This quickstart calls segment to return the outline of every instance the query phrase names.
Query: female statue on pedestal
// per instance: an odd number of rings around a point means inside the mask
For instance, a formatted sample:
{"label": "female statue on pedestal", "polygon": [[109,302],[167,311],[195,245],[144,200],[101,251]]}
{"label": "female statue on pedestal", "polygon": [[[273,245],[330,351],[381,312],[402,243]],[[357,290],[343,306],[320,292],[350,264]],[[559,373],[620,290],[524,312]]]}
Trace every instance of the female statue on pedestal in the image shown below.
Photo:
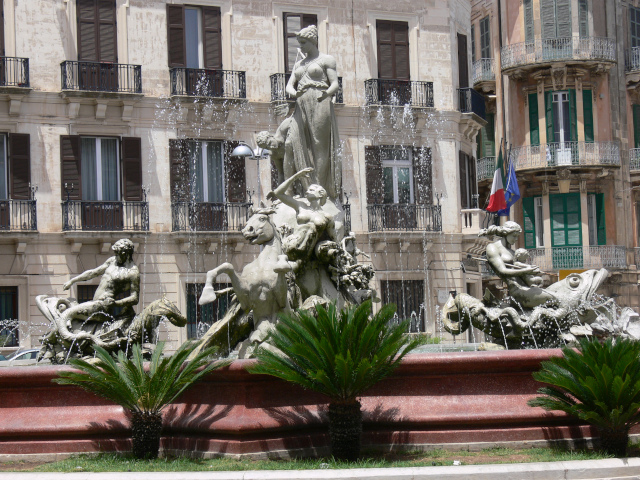
{"label": "female statue on pedestal", "polygon": [[314,168],[311,178],[300,178],[304,192],[313,183],[321,185],[327,191],[328,197],[334,200],[339,197],[342,185],[341,163],[338,157],[339,138],[332,98],[339,88],[335,59],[330,55],[318,53],[318,34],[316,26],[311,25],[296,33],[301,50],[305,57],[296,63],[286,88],[288,94],[296,98],[296,103],[288,136],[293,148],[295,171],[299,172],[308,167]]}

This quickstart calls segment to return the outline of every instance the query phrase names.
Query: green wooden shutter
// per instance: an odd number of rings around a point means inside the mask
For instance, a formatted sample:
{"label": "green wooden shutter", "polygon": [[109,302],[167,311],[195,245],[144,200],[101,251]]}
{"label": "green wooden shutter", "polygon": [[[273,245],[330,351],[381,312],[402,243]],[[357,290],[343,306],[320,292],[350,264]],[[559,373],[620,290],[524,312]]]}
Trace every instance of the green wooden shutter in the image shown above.
{"label": "green wooden shutter", "polygon": [[530,93],[528,97],[529,113],[530,135],[530,145],[539,145],[540,141],[539,132],[538,102],[538,98],[537,93]]}
{"label": "green wooden shutter", "polygon": [[549,92],[545,92],[545,112],[546,126],[547,140],[547,144],[555,142],[554,131],[553,101],[552,92],[548,91]]}
{"label": "green wooden shutter", "polygon": [[597,233],[597,237],[598,245],[606,245],[606,231],[605,210],[604,193],[599,193],[595,195],[596,207],[596,215]]}
{"label": "green wooden shutter", "polygon": [[575,89],[569,89],[569,103],[570,125],[570,141],[574,142],[577,141],[577,116],[576,97],[576,93]]}
{"label": "green wooden shutter", "polygon": [[583,92],[583,104],[584,120],[584,124],[585,142],[594,142],[593,110],[592,91],[585,89]]}
{"label": "green wooden shutter", "polygon": [[525,35],[525,42],[528,44],[533,43],[535,39],[535,34],[533,16],[533,0],[524,0],[524,13]]}
{"label": "green wooden shutter", "polygon": [[557,194],[550,195],[551,228],[552,244],[553,247],[582,246],[582,238],[581,209],[580,194],[576,192],[577,193]]}
{"label": "green wooden shutter", "polygon": [[486,114],[487,125],[481,129],[481,134],[479,148],[480,153],[479,158],[495,156],[495,141],[494,118],[494,114]]}
{"label": "green wooden shutter", "polygon": [[588,23],[588,0],[579,0],[578,4],[579,28],[579,36],[584,38],[589,36]]}
{"label": "green wooden shutter", "polygon": [[535,197],[526,197],[522,199],[523,213],[524,238],[525,248],[529,249],[536,248],[535,214]]}
{"label": "green wooden shutter", "polygon": [[634,133],[634,148],[640,148],[640,105],[633,105],[633,111]]}

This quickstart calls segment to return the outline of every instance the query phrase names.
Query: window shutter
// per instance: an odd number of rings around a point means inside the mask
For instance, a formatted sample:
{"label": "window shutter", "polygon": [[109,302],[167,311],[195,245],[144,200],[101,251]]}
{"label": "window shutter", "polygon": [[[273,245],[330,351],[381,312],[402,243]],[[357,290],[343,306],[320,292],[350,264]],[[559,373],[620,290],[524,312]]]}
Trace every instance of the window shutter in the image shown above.
{"label": "window shutter", "polygon": [[388,21],[377,20],[376,24],[378,55],[378,78],[385,79],[393,79],[395,74],[393,66],[394,61],[392,38],[392,23]]}
{"label": "window shutter", "polygon": [[116,11],[116,5],[115,0],[98,0],[98,23],[99,27],[98,36],[98,61],[117,63],[117,44]]}
{"label": "window shutter", "polygon": [[541,17],[542,29],[542,39],[555,38],[557,35],[556,29],[555,14],[556,16],[555,7],[555,0],[540,0]]}
{"label": "window shutter", "polygon": [[98,39],[97,16],[97,7],[96,0],[77,0],[78,58],[79,61],[99,61]]}
{"label": "window shutter", "polygon": [[523,228],[525,248],[529,249],[536,248],[535,213],[535,197],[525,197],[522,199],[523,211]]}
{"label": "window shutter", "polygon": [[633,112],[634,134],[634,148],[640,148],[640,105],[633,105]]}
{"label": "window shutter", "polygon": [[367,203],[369,206],[383,203],[384,196],[383,177],[381,155],[381,149],[377,146],[365,146],[365,159],[366,181]]}
{"label": "window shutter", "polygon": [[604,193],[599,193],[595,195],[596,205],[596,215],[597,233],[597,237],[598,245],[606,245],[606,231],[605,210]]}
{"label": "window shutter", "polygon": [[408,23],[404,22],[393,22],[394,47],[395,63],[395,78],[401,80],[410,80],[409,50],[409,46]]}
{"label": "window shutter", "polygon": [[0,56],[5,56],[5,52],[4,31],[4,7],[3,9],[4,1],[0,2]]}
{"label": "window shutter", "polygon": [[553,105],[552,97],[552,93],[553,92],[549,91],[545,93],[545,116],[546,124],[547,144],[555,142],[554,131]]}
{"label": "window shutter", "polygon": [[461,151],[459,151],[459,183],[461,195],[461,209],[466,209],[470,208],[469,194],[467,186],[468,178],[467,166],[467,162],[466,155]]}
{"label": "window shutter", "polygon": [[168,55],[169,67],[186,67],[186,57],[185,28],[184,7],[181,5],[167,5],[168,50]]}
{"label": "window shutter", "polygon": [[413,174],[415,198],[415,203],[423,205],[432,205],[432,172],[431,153],[429,148],[421,148],[413,148],[412,156],[413,160]]}
{"label": "window shutter", "polygon": [[14,199],[30,199],[30,138],[29,134],[9,134],[9,167],[10,189],[10,197]]}
{"label": "window shutter", "polygon": [[240,142],[234,141],[224,141],[224,151],[225,177],[227,188],[227,201],[233,203],[241,203],[246,201],[246,182],[245,161],[245,157],[232,157],[231,154],[234,148],[238,146]]}
{"label": "window shutter", "polygon": [[495,141],[494,118],[494,114],[490,113],[492,114],[487,114],[487,125],[482,129],[482,133],[481,140],[483,144],[483,155],[487,157],[495,156]]}
{"label": "window shutter", "polygon": [[472,23],[470,32],[471,40],[471,49],[472,63],[475,63],[476,59],[476,51],[475,30],[475,24],[474,26]]}
{"label": "window shutter", "polygon": [[187,141],[179,139],[170,139],[169,144],[170,168],[171,198],[172,202],[184,202],[189,200],[190,192],[189,170],[187,150]]}
{"label": "window shutter", "polygon": [[530,132],[530,145],[539,145],[540,141],[539,132],[539,127],[538,98],[537,93],[530,93],[528,96],[529,118]]}
{"label": "window shutter", "polygon": [[203,42],[204,64],[205,68],[210,69],[222,69],[222,52],[221,29],[221,11],[219,7],[202,7],[203,23]]}
{"label": "window shutter", "polygon": [[142,170],[141,147],[141,139],[137,137],[124,137],[122,140],[122,185],[123,197],[125,201],[140,201],[143,199],[142,184]]}
{"label": "window shutter", "polygon": [[592,93],[593,91],[585,89],[583,92],[584,121],[585,142],[594,142],[593,110]]}
{"label": "window shutter", "polygon": [[457,34],[458,52],[459,82],[459,88],[465,88],[469,87],[468,63],[467,46],[467,36],[459,33]]}
{"label": "window shutter", "polygon": [[[472,199],[474,195],[478,194],[477,182],[476,171],[476,158],[467,156],[469,161],[468,166],[469,181],[470,189],[470,199]],[[473,205],[470,206],[473,207]]]}
{"label": "window shutter", "polygon": [[579,18],[579,36],[584,38],[589,36],[588,23],[588,0],[578,0]]}
{"label": "window shutter", "polygon": [[69,197],[72,200],[80,200],[82,196],[81,171],[80,136],[61,136],[61,196],[63,200],[67,199],[65,188],[66,183],[70,189],[73,184],[73,190]]}
{"label": "window shutter", "polygon": [[378,78],[386,79],[410,80],[409,55],[408,22],[395,22],[383,20],[377,20],[376,24],[378,55]]}
{"label": "window shutter", "polygon": [[557,32],[557,37],[571,37],[572,35],[571,1],[572,0],[556,0]]}
{"label": "window shutter", "polygon": [[570,141],[574,142],[577,141],[577,116],[576,97],[576,93],[575,89],[569,89],[569,103],[570,125]]}
{"label": "window shutter", "polygon": [[490,39],[490,18],[491,17],[487,16],[480,21],[480,29],[481,51],[481,58],[492,58],[491,52]]}
{"label": "window shutter", "polygon": [[525,37],[525,43],[529,44],[534,42],[535,38],[535,34],[533,16],[533,0],[524,0],[524,15]]}

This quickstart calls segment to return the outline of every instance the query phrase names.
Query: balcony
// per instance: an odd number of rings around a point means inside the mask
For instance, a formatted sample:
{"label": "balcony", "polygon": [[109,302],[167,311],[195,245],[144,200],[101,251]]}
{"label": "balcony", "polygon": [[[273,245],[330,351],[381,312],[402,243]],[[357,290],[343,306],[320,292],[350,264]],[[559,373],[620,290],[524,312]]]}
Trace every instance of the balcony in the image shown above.
{"label": "balcony", "polygon": [[639,265],[640,267],[640,248],[636,247],[634,249],[634,261],[637,269]]}
{"label": "balcony", "polygon": [[0,87],[29,88],[29,58],[4,57],[0,57]]}
{"label": "balcony", "polygon": [[472,82],[474,86],[481,86],[484,84],[488,84],[487,86],[489,90],[495,90],[495,61],[491,58],[482,58],[472,63]]}
{"label": "balcony", "polygon": [[22,200],[8,199],[6,200],[0,200],[0,232],[29,232],[37,231],[36,199],[26,200]]}
{"label": "balcony", "polygon": [[501,67],[503,72],[509,74],[514,73],[518,69],[526,68],[547,67],[554,62],[573,63],[578,63],[590,66],[607,69],[616,62],[616,45],[614,39],[603,37],[564,37],[560,38],[538,39],[531,43],[521,43],[504,46],[501,51]]}
{"label": "balcony", "polygon": [[442,231],[442,225],[441,206],[409,204],[377,204],[367,206],[368,214],[368,228],[369,232],[389,231],[422,231],[437,232]]}
{"label": "balcony", "polygon": [[142,94],[141,71],[141,65],[135,65],[99,62],[75,61],[62,61],[61,66],[62,91],[69,91],[98,92],[125,94]]}
{"label": "balcony", "polygon": [[564,142],[536,145],[528,145],[520,147],[514,147],[511,151],[510,160],[515,162],[516,170],[521,170],[553,168],[564,166],[575,167],[620,167],[620,150],[617,142]]}
{"label": "balcony", "polygon": [[[287,101],[294,101],[286,93],[286,86],[289,80],[291,73],[276,73],[271,75],[270,74],[271,94],[271,102],[275,102],[279,103]],[[339,88],[334,97],[334,103],[339,104],[344,104],[343,92],[342,77],[338,77]]]}
{"label": "balcony", "polygon": [[625,69],[626,73],[640,73],[640,47],[635,47],[630,49],[625,52]]}
{"label": "balcony", "polygon": [[140,232],[149,230],[149,215],[148,202],[144,201],[80,201],[68,200],[62,203],[62,231],[121,231]]}
{"label": "balcony", "polygon": [[402,80],[370,79],[365,81],[365,103],[367,106],[376,105],[401,106],[408,105],[412,107],[421,107],[434,108],[433,82],[414,81]]}
{"label": "balcony", "polygon": [[487,180],[492,180],[494,176],[496,167],[496,156],[491,156],[489,157],[484,157],[478,160],[476,165],[477,175],[477,181],[479,182]]}
{"label": "balcony", "polygon": [[615,269],[623,269],[627,267],[626,258],[626,247],[613,245],[604,245],[602,246],[587,246],[565,247],[539,248],[529,250],[529,259],[531,264],[539,267],[544,271],[556,271],[560,269],[598,269],[602,268]]}
{"label": "balcony", "polygon": [[486,115],[485,100],[484,96],[472,88],[458,88],[458,99],[459,111],[462,113],[472,113],[484,120],[486,119]]}
{"label": "balcony", "polygon": [[205,232],[220,231],[218,232],[240,231],[245,225],[248,219],[250,203],[222,203],[200,202],[172,202],[172,231],[177,232],[195,232],[200,231]]}
{"label": "balcony", "polygon": [[629,149],[629,161],[630,171],[634,173],[640,173],[640,148]]}
{"label": "balcony", "polygon": [[171,93],[172,96],[182,96],[216,98],[225,99],[246,99],[246,80],[245,71],[216,70],[175,67],[170,69]]}

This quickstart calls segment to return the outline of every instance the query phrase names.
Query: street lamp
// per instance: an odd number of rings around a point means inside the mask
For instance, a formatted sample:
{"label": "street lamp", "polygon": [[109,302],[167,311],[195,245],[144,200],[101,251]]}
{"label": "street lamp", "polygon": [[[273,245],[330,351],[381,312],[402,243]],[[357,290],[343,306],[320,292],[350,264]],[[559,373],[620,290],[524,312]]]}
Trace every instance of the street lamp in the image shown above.
{"label": "street lamp", "polygon": [[258,173],[257,177],[258,183],[258,198],[261,199],[260,169],[259,160],[269,158],[271,153],[268,149],[264,149],[257,147],[254,151],[246,142],[241,142],[238,146],[233,149],[230,156],[235,157],[242,157],[246,159],[253,160],[257,161],[258,169]]}

